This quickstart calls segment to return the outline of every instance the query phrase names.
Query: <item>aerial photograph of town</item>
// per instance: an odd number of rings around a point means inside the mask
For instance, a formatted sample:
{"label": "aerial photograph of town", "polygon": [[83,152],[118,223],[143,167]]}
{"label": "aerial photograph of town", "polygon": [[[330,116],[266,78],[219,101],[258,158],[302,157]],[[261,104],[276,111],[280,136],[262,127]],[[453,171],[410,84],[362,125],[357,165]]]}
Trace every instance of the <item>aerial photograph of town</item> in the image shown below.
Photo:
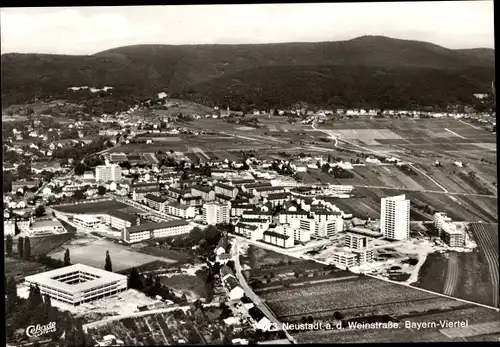
{"label": "aerial photograph of town", "polygon": [[4,7],[0,8],[5,328],[5,346],[28,347],[390,343],[437,342],[498,342],[500,338],[499,266],[495,81],[494,2],[488,1],[359,2],[324,3],[86,7]]}

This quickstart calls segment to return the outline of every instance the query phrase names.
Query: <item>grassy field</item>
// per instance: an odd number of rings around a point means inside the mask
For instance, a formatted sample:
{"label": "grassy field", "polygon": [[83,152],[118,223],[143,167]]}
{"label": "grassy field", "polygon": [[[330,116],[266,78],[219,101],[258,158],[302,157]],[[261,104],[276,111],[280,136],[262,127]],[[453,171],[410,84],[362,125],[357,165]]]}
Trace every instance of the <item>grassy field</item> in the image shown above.
{"label": "grassy field", "polygon": [[48,266],[44,265],[34,261],[29,261],[17,258],[5,256],[4,259],[4,272],[6,277],[8,278],[12,276],[15,278],[17,283],[24,279],[24,277],[50,270],[52,269]]}
{"label": "grassy field", "polygon": [[104,211],[117,210],[124,212],[133,213],[143,212],[128,205],[122,203],[115,200],[107,200],[105,201],[96,202],[90,203],[83,203],[74,205],[60,206],[53,206],[52,209],[66,213],[90,214],[95,213],[103,213]]}
{"label": "grassy field", "polygon": [[[66,234],[54,235],[50,235],[42,237],[30,237],[31,255],[36,256],[42,254],[47,254],[76,238],[75,234],[67,233]],[[17,254],[17,246],[18,240],[17,238],[13,240],[13,254]]]}
{"label": "grassy field", "polygon": [[134,251],[129,248],[104,240],[97,240],[88,242],[83,244],[79,242],[73,242],[64,246],[64,249],[59,250],[50,254],[51,258],[63,259],[66,247],[70,251],[71,261],[73,264],[80,263],[90,266],[101,268],[104,267],[106,251],[109,251],[114,271],[120,271],[152,262],[158,260],[167,263],[172,263],[176,260],[162,257],[157,257]]}

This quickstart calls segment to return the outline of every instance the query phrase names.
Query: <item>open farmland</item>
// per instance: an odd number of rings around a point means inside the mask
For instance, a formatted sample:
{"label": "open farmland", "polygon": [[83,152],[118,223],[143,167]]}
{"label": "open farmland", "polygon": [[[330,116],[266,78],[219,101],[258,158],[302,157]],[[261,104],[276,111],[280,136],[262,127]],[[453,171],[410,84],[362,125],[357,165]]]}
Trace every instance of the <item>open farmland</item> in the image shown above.
{"label": "open farmland", "polygon": [[472,252],[443,254],[437,253],[430,254],[427,258],[419,273],[419,281],[413,285],[418,287],[491,306],[498,307],[498,295],[499,291],[498,278],[498,230],[496,224],[470,223],[471,228],[469,232],[479,246]]}
{"label": "open farmland", "polygon": [[49,254],[50,257],[63,260],[65,249],[69,249],[71,257],[71,262],[75,264],[80,263],[90,266],[100,268],[104,266],[106,251],[109,251],[114,271],[120,271],[152,262],[157,260],[167,263],[172,263],[176,261],[163,257],[158,257],[133,251],[126,247],[101,239],[82,244],[83,243],[75,241],[68,244],[62,249]]}
{"label": "open farmland", "polygon": [[29,261],[22,259],[5,256],[4,259],[4,273],[7,278],[11,277],[11,276],[15,278],[17,283],[24,279],[24,277],[50,270],[52,269],[48,266],[44,265],[34,261]]}

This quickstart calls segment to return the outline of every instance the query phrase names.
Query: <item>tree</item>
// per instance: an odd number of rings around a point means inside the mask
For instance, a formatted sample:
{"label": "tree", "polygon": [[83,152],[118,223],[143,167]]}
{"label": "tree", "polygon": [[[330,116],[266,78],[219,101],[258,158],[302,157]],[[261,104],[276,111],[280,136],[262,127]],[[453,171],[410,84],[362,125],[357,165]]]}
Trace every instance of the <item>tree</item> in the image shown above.
{"label": "tree", "polygon": [[103,186],[99,186],[98,189],[98,194],[100,195],[104,195],[106,193],[107,189]]}
{"label": "tree", "polygon": [[45,210],[44,206],[41,205],[39,206],[35,209],[35,215],[36,217],[40,217],[45,215]]}
{"label": "tree", "polygon": [[341,313],[337,311],[336,310],[333,314],[333,318],[336,320],[340,320],[344,318],[344,315]]}
{"label": "tree", "polygon": [[107,271],[112,272],[112,265],[108,249],[106,252],[105,264],[104,269]]}
{"label": "tree", "polygon": [[9,277],[7,281],[5,290],[6,300],[6,310],[7,312],[11,312],[11,310],[15,308],[18,301],[17,290],[17,284],[14,277],[12,276],[10,277]]}
{"label": "tree", "polygon": [[31,248],[29,236],[24,239],[24,247],[23,258],[27,260],[29,260],[31,257]]}
{"label": "tree", "polygon": [[18,254],[20,258],[23,258],[24,248],[24,239],[23,237],[19,237],[18,240],[18,245],[17,243],[18,250]]}
{"label": "tree", "polygon": [[79,162],[80,163],[77,163],[74,170],[75,174],[75,175],[82,176],[84,173],[86,168],[84,164]]}
{"label": "tree", "polygon": [[136,268],[133,268],[130,273],[128,277],[128,287],[134,289],[140,290],[143,286],[141,276]]}
{"label": "tree", "polygon": [[84,200],[86,197],[83,190],[76,190],[73,195],[73,198],[77,200]]}
{"label": "tree", "polygon": [[70,259],[70,253],[69,249],[66,249],[64,256],[64,266],[69,266],[71,264]]}
{"label": "tree", "polygon": [[8,255],[10,255],[12,254],[13,240],[11,235],[7,235],[5,242],[6,242],[6,251]]}

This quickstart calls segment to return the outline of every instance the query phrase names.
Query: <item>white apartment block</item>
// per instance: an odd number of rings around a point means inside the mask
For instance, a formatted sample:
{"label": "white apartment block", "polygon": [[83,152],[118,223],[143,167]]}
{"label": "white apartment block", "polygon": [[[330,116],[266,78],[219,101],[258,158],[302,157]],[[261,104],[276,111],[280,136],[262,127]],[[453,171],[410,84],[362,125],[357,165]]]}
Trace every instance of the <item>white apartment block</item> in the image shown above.
{"label": "white apartment block", "polygon": [[399,196],[384,198],[381,199],[381,207],[380,228],[385,238],[393,240],[405,240],[409,238],[410,224],[410,201],[406,199],[405,195],[399,195]]}
{"label": "white apartment block", "polygon": [[307,212],[303,211],[283,211],[279,213],[279,223],[282,224],[288,224],[292,223],[293,220],[301,220],[309,218]]}
{"label": "white apartment block", "polygon": [[456,225],[453,223],[451,218],[444,213],[440,212],[434,214],[434,223],[436,227],[439,231],[442,236],[443,241],[451,247],[465,247],[465,236],[464,232],[457,230]]}
{"label": "white apartment block", "polygon": [[229,223],[230,219],[230,203],[225,204],[221,203],[211,202],[203,204],[203,221],[208,224],[212,225],[224,223]]}
{"label": "white apartment block", "polygon": [[257,240],[261,240],[263,237],[264,228],[258,225],[253,224],[239,223],[235,225],[235,232],[245,237],[255,241]]}
{"label": "white apartment block", "polygon": [[181,220],[174,220],[169,222],[159,223],[148,223],[132,226],[123,230],[122,233],[122,238],[125,242],[130,243],[139,242],[150,239],[174,236],[188,233],[192,230],[192,226],[187,221]]}
{"label": "white apartment block", "polygon": [[237,187],[227,184],[222,183],[218,183],[214,185],[215,194],[219,194],[235,199],[237,195],[239,190]]}
{"label": "white apartment block", "polygon": [[344,243],[345,247],[347,247],[353,250],[363,250],[367,248],[368,244],[367,237],[365,236],[352,233],[346,233],[344,236]]}
{"label": "white apartment block", "polygon": [[362,264],[368,263],[373,261],[374,253],[373,249],[369,248],[361,250],[353,250],[353,253],[357,255],[357,261],[359,265],[364,265]]}
{"label": "white apartment block", "polygon": [[294,246],[294,238],[291,236],[273,231],[269,230],[268,230],[263,233],[263,241],[270,244],[285,248],[290,248]]}
{"label": "white apartment block", "polygon": [[121,180],[121,169],[119,165],[115,164],[110,164],[106,165],[101,165],[96,167],[95,172],[95,176],[96,182],[102,182],[117,181]]}
{"label": "white apartment block", "polygon": [[315,234],[316,230],[316,224],[314,220],[315,219],[302,219],[300,220],[299,221],[299,229],[310,233],[310,235],[313,234]]}
{"label": "white apartment block", "polygon": [[199,186],[194,186],[192,187],[191,188],[191,194],[194,196],[199,196],[205,201],[211,201],[215,200],[215,192],[211,187]]}
{"label": "white apartment block", "polygon": [[165,213],[185,219],[190,219],[195,217],[196,213],[194,206],[190,206],[173,202],[172,202],[165,205]]}
{"label": "white apartment block", "polygon": [[338,218],[336,219],[327,221],[319,222],[315,222],[315,234],[320,237],[331,237],[335,235],[337,233],[342,231],[343,229],[343,222],[342,218]]}
{"label": "white apartment block", "polygon": [[357,260],[358,256],[355,254],[350,252],[338,251],[333,254],[333,264],[340,268],[345,269],[353,267],[357,265]]}
{"label": "white apartment block", "polygon": [[101,217],[106,225],[110,227],[118,230],[122,230],[131,226],[134,224],[139,224],[139,218],[133,215],[129,214],[119,211],[109,211]]}

